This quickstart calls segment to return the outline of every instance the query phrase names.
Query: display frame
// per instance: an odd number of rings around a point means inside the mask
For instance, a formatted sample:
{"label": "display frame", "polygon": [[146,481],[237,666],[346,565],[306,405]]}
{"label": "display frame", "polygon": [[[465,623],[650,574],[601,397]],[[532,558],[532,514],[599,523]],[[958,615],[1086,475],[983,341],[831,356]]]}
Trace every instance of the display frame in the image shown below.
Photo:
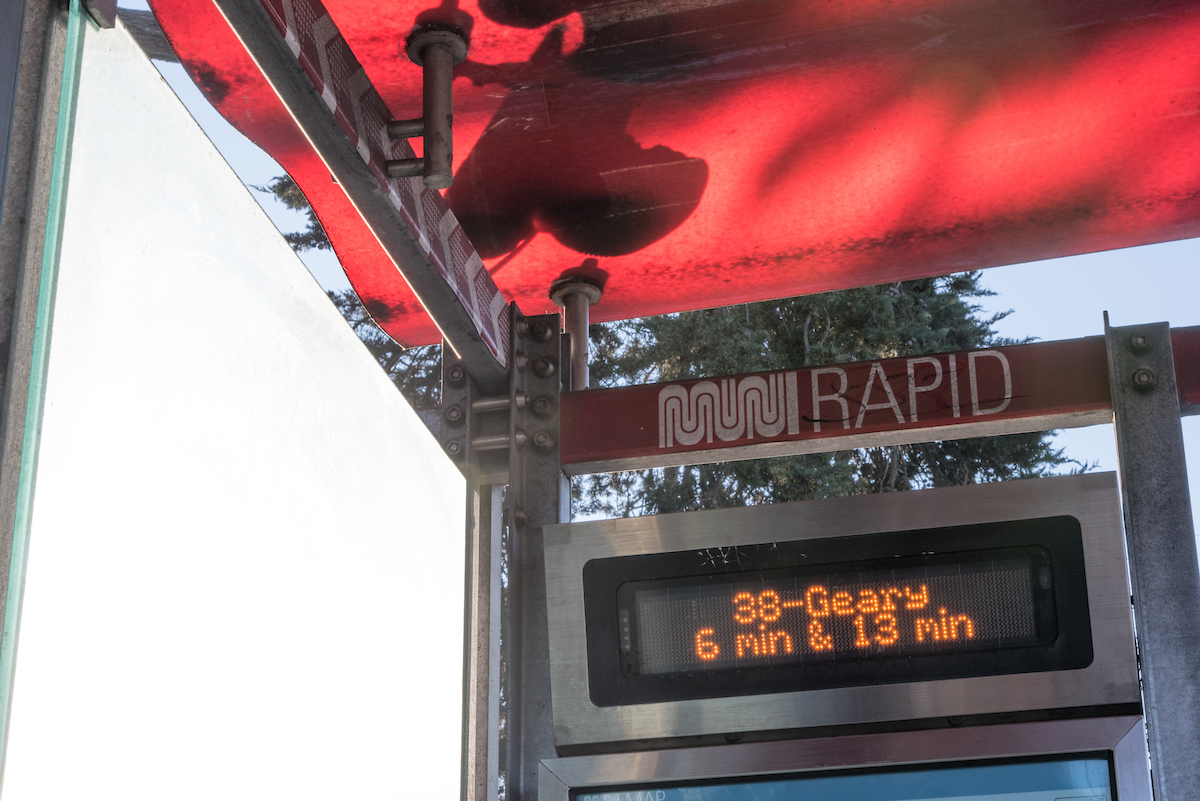
{"label": "display frame", "polygon": [[[1082,668],[1094,659],[1092,644],[1080,523],[1071,515],[1031,520],[1009,521],[814,540],[810,539],[739,549],[736,561],[696,560],[694,550],[590,560],[584,567],[585,615],[589,632],[587,640],[590,697],[598,707],[784,692]],[[637,654],[638,622],[636,611],[627,620],[635,585],[710,584],[734,581],[728,576],[756,577],[790,569],[821,572],[837,568],[886,568],[890,563],[975,564],[981,556],[1001,558],[1021,551],[1032,556],[1032,569],[1045,565],[1053,579],[1047,589],[1031,586],[1031,614],[1042,636],[1036,644],[1007,648],[913,655],[875,655],[809,664],[745,666],[708,671],[665,671],[651,675],[631,675],[628,656]],[[897,612],[905,634],[910,633],[905,614]],[[797,652],[806,650],[796,631]],[[627,630],[633,642],[618,642]]]}
{"label": "display frame", "polygon": [[[692,782],[793,776],[830,772],[917,766],[952,765],[956,763],[1033,758],[1068,758],[1080,754],[1107,753],[1111,760],[1116,793],[1114,801],[1152,801],[1144,719],[1138,715],[1118,716],[832,737],[643,752],[632,752],[546,759],[539,762],[538,801],[570,801],[591,788],[607,792],[649,784],[676,785]],[[640,797],[632,793],[620,793],[621,801]]]}
{"label": "display frame", "polygon": [[[568,752],[611,743],[975,715],[1140,704],[1127,571],[1115,473],[1103,473],[771,505],[748,508],[546,526],[544,536],[555,744]],[[1070,515],[1081,524],[1094,659],[1086,668],[660,702],[601,707],[590,698],[583,571],[588,562],[609,557],[863,535]]]}

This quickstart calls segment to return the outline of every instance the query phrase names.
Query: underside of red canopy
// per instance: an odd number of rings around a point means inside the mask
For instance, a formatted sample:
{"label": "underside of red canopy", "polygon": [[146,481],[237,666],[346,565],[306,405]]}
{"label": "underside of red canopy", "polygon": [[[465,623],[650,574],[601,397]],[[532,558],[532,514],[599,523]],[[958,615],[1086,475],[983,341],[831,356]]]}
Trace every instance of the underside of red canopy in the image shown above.
{"label": "underside of red canopy", "polygon": [[[455,181],[445,198],[503,293],[527,314],[550,312],[549,284],[564,273],[585,272],[606,285],[592,318],[601,321],[826,291],[1200,235],[1200,2],[1128,0],[592,0],[393,0],[325,0],[331,17],[397,120],[421,116],[421,70],[403,55],[403,42],[418,18],[452,22],[470,32],[469,58],[454,70]],[[154,12],[185,66],[217,109],[292,174],[315,208],[356,291],[384,330],[406,346],[439,341],[438,330],[224,20],[209,0],[151,0]]]}

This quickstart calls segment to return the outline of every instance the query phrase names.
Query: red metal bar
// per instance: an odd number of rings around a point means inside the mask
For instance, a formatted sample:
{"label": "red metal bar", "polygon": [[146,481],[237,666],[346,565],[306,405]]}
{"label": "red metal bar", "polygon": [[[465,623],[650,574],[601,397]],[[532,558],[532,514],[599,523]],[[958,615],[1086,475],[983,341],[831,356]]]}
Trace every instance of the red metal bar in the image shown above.
{"label": "red metal bar", "polygon": [[[1112,422],[1104,338],[1090,338],[1010,346],[991,349],[571,393],[562,396],[562,462],[570,474],[688,464],[1075,427]],[[1173,330],[1172,339],[1182,414],[1200,414],[1200,326]]]}
{"label": "red metal bar", "polygon": [[1171,337],[1181,414],[1186,416],[1200,414],[1200,326],[1172,329]]}

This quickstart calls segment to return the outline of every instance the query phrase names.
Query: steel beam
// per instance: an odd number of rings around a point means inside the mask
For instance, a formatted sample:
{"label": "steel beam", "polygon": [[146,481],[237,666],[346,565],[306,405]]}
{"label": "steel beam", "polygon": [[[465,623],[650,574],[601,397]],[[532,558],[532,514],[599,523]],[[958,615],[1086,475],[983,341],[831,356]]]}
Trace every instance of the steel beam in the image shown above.
{"label": "steel beam", "polygon": [[559,332],[559,315],[525,318],[511,306],[513,337],[508,361],[512,365],[507,396],[484,395],[448,348],[443,363],[443,393],[439,408],[421,410],[426,423],[467,476],[467,570],[463,702],[462,801],[494,801],[502,792],[506,799],[536,798],[539,760],[555,756],[550,700],[549,659],[542,526],[569,519],[569,489],[559,456],[559,400],[562,389],[562,360],[568,339]]}
{"label": "steel beam", "polygon": [[1159,801],[1194,799],[1200,784],[1200,669],[1196,658],[1200,647],[1200,578],[1180,419],[1180,408],[1170,328],[1167,322],[1110,329],[1106,314],[1105,327],[1125,520],[1155,799]]}
{"label": "steel beam", "polygon": [[503,617],[503,593],[504,483],[507,479],[508,452],[476,449],[475,442],[506,436],[510,404],[507,396],[485,396],[449,347],[443,346],[441,405],[419,410],[421,417],[466,478],[465,576],[460,801],[495,801],[500,786],[501,718],[501,624]]}
{"label": "steel beam", "polygon": [[[507,675],[507,740],[503,767],[507,801],[536,801],[539,761],[555,756],[550,689],[550,672],[543,537],[543,526],[569,521],[570,492],[559,455],[559,411],[565,338],[560,334],[558,314],[514,320],[511,432],[525,432],[525,446],[510,445],[509,488],[507,507],[509,530],[507,561],[508,595],[502,637]],[[518,392],[529,400],[522,409],[517,403]]]}
{"label": "steel beam", "polygon": [[462,801],[495,801],[499,785],[500,657],[500,622],[502,511],[503,487],[490,484],[477,485],[467,482],[467,548],[465,612],[462,764],[462,784],[460,797]]}

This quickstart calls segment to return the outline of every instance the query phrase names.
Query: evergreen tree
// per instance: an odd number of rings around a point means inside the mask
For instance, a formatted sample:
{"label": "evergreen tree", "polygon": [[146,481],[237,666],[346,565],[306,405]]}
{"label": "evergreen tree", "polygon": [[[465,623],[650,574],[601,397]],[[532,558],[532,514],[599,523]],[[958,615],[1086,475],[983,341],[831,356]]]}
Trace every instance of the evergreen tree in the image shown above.
{"label": "evergreen tree", "polygon": [[[980,286],[978,272],[593,326],[593,384],[599,386],[687,379],[980,348],[1014,343],[995,335],[992,326],[1008,313],[983,318],[975,299],[993,294]],[[576,479],[572,488],[575,513],[624,516],[780,502],[822,497],[1044,476],[1068,465],[1085,469],[1052,447],[1049,433],[1023,434],[610,474]]]}
{"label": "evergreen tree", "polygon": [[291,177],[285,174],[274,179],[265,186],[252,186],[256,190],[273,194],[290,209],[304,212],[307,216],[305,230],[283,233],[284,238],[297,254],[310,250],[328,250],[333,249],[322,226],[306,197]]}
{"label": "evergreen tree", "polygon": [[373,320],[352,289],[341,291],[331,291],[327,294],[355,333],[376,359],[389,377],[414,407],[433,406],[437,404],[440,396],[441,366],[440,345],[406,348],[397,344]]}

